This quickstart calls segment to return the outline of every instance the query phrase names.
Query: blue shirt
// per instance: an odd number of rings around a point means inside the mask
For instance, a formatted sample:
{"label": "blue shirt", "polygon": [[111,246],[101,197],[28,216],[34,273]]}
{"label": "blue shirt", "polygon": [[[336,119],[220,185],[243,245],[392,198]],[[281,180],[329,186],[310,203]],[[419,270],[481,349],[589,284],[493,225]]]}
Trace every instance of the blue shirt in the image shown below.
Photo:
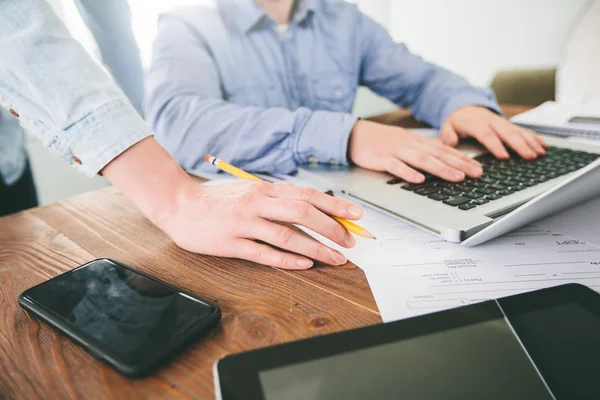
{"label": "blue shirt", "polygon": [[0,171],[5,182],[10,184],[20,177],[25,160],[22,131],[19,127],[19,122],[30,132],[39,137],[43,144],[64,161],[89,176],[94,175],[121,153],[151,133],[131,103],[109,75],[91,59],[80,44],[73,38],[45,0],[0,0],[0,107],[14,111],[2,113],[0,124]]}
{"label": "blue shirt", "polygon": [[[50,80],[59,74],[63,75],[58,83],[69,78],[68,74],[79,68],[83,68],[91,62],[88,57],[81,54],[80,45],[71,38],[66,41],[68,49],[76,48],[78,56],[61,59],[62,49],[49,57],[45,65],[42,58],[43,54],[35,54],[41,43],[48,42],[49,48],[59,48],[66,35],[64,29],[44,1],[16,1],[0,0],[0,32],[6,32],[13,26],[14,30],[0,39],[3,49],[0,59],[0,96],[15,102],[19,99],[37,102],[41,109],[47,106],[49,110],[68,101],[76,102],[79,88],[73,89],[77,84],[75,80],[66,85],[53,87]],[[83,18],[97,42],[103,62],[126,94],[137,111],[142,113],[143,89],[143,72],[138,50],[131,29],[129,8],[126,0],[75,0]],[[19,121],[7,109],[4,102],[0,102],[0,129],[0,180],[11,185],[22,176],[26,163],[25,136]],[[22,79],[25,71],[35,74],[44,87],[39,91],[55,90],[54,94],[49,93],[35,100],[33,91],[28,91],[17,85],[25,83]],[[30,43],[28,48],[18,48],[20,42],[37,38],[42,38],[40,44]],[[48,133],[46,127],[39,125],[31,131],[35,134]],[[12,64],[17,61],[25,63],[25,70],[21,71]],[[82,65],[64,66],[68,60]],[[23,118],[36,116],[19,111]],[[24,21],[28,14],[32,13],[32,20]],[[49,36],[55,32],[60,33],[58,37]],[[17,32],[22,32],[24,37],[16,36]],[[26,31],[25,27],[31,27],[33,32]],[[48,140],[46,144],[58,145]],[[8,12],[16,8],[14,15]],[[57,104],[41,104],[58,101]],[[102,98],[101,94],[95,94],[98,99]],[[6,74],[9,70],[14,75]],[[54,119],[55,115],[46,117]]]}
{"label": "blue shirt", "polygon": [[212,7],[192,6],[167,13],[160,16],[152,63],[146,79],[146,116],[158,139],[186,170],[202,174],[211,170],[202,163],[205,154],[210,153],[247,170],[280,173],[289,173],[310,159],[347,164],[347,142],[357,118],[350,114],[359,85],[364,85],[402,107],[409,107],[417,118],[438,127],[450,113],[465,105],[481,105],[500,112],[492,91],[471,86],[465,80],[410,53],[405,45],[394,42],[385,30],[358,10],[356,6],[341,0],[305,0],[298,3],[287,33],[279,35],[276,22],[251,0],[219,0]]}

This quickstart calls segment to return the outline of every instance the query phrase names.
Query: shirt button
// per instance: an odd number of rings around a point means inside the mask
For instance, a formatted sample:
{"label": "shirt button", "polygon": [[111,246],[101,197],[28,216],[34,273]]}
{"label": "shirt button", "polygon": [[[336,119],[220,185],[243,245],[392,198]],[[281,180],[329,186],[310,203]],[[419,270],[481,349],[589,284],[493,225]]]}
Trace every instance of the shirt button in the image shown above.
{"label": "shirt button", "polygon": [[335,92],[335,96],[338,98],[342,98],[344,94],[343,90],[339,89],[338,88]]}
{"label": "shirt button", "polygon": [[16,118],[19,118],[19,114],[13,109],[11,108],[9,111],[11,115],[12,115]]}
{"label": "shirt button", "polygon": [[317,157],[313,156],[309,156],[308,158],[308,162],[312,164],[314,164],[319,163],[319,159]]}
{"label": "shirt button", "polygon": [[329,162],[330,165],[335,166],[339,166],[340,164],[340,162],[339,161],[335,159],[331,159]]}
{"label": "shirt button", "polygon": [[77,157],[73,157],[73,161],[78,164],[81,165],[82,165],[82,161]]}

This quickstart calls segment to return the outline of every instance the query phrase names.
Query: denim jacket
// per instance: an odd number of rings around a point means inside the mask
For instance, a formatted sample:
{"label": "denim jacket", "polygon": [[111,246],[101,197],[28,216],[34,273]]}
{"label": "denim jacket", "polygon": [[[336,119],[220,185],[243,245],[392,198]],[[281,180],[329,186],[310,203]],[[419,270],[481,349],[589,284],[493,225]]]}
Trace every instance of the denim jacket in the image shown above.
{"label": "denim jacket", "polygon": [[123,151],[151,133],[128,98],[107,73],[91,59],[83,48],[69,33],[46,0],[0,0],[0,108],[0,170],[0,178],[10,185],[21,176],[25,163],[24,136],[18,122],[61,159],[86,175],[93,176]]}

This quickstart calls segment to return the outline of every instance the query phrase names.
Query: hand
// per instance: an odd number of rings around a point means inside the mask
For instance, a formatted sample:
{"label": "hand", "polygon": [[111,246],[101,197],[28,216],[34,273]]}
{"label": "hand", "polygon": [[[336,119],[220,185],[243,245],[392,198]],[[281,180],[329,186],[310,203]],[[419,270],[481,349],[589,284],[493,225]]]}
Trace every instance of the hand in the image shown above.
{"label": "hand", "polygon": [[[264,182],[244,181],[227,185],[205,187],[194,181],[151,136],[130,147],[103,168],[102,174],[140,209],[151,221],[171,237],[176,244],[189,251],[219,256],[241,258],[276,267],[291,269],[306,269],[314,265],[310,258],[334,265],[344,264],[347,260],[342,254],[289,227],[273,222],[292,223],[303,225],[345,247],[353,247],[356,241],[349,232],[325,213],[339,217],[356,220],[362,217],[363,211],[350,203],[307,188],[302,188],[289,185],[275,185]],[[292,252],[287,253],[257,242],[258,240]]]}
{"label": "hand", "polygon": [[438,141],[424,137],[418,134],[401,128],[360,120],[356,124],[352,131],[349,141],[348,149],[349,159],[355,164],[363,168],[390,173],[412,183],[422,183],[425,179],[424,175],[414,169],[422,170],[449,181],[458,182],[464,180],[466,176],[477,178],[481,176],[483,172],[480,164],[457,150]]}
{"label": "hand", "polygon": [[440,139],[449,146],[456,146],[460,138],[473,137],[486,147],[495,157],[507,160],[510,156],[503,144],[507,145],[523,158],[530,160],[546,154],[545,148],[549,147],[542,138],[534,132],[520,127],[511,123],[507,120],[486,108],[475,106],[466,106],[455,111],[445,121],[440,130]]}
{"label": "hand", "polygon": [[[354,236],[327,214],[349,219],[359,219],[364,211],[350,203],[311,189],[284,184],[273,184],[265,182],[243,181],[230,184],[207,187],[190,181],[184,184],[176,199],[174,209],[161,217],[157,224],[162,229],[182,248],[197,253],[244,259],[271,266],[287,269],[306,269],[313,266],[311,259],[334,265],[344,265],[347,260],[341,253],[326,246],[298,231],[281,223],[299,224],[319,233],[344,247],[350,248],[356,244]],[[268,245],[289,251],[284,252]]]}

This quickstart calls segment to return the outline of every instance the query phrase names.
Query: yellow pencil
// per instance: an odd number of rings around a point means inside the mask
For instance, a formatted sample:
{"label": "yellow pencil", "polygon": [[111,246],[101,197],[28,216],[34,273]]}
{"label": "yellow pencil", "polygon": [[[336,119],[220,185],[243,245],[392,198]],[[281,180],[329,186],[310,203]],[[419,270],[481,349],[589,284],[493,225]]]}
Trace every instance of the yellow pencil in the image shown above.
{"label": "yellow pencil", "polygon": [[[208,155],[204,158],[206,162],[236,177],[249,180],[262,181],[260,178],[214,157],[215,156]],[[369,231],[353,222],[339,217],[332,216],[332,218],[336,220],[350,232],[362,237],[370,239],[376,239]]]}

